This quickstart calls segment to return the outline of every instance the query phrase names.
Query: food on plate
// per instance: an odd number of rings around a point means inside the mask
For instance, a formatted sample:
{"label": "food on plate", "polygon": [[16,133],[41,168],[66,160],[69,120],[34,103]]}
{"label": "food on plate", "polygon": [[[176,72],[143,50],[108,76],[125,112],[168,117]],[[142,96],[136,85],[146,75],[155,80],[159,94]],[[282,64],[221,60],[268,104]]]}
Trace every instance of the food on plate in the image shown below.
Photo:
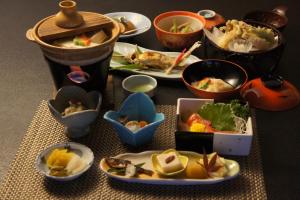
{"label": "food on plate", "polygon": [[200,154],[188,151],[177,151],[174,149],[170,149],[162,152],[158,151],[149,151],[138,153],[127,153],[108,158],[103,158],[100,162],[100,169],[109,176],[122,180],[133,182],[157,184],[165,183],[170,184],[205,183],[216,183],[237,176],[240,170],[239,165],[236,161],[226,159],[220,156],[215,152],[207,155],[206,153]]}
{"label": "food on plate", "polygon": [[246,22],[235,20],[228,20],[225,26],[218,28],[214,27],[212,32],[205,30],[206,35],[220,47],[226,49],[239,52],[245,52],[270,49],[278,44],[278,38],[275,34],[272,29],[264,27],[259,27],[261,26],[256,27],[246,23]]}
{"label": "food on plate", "polygon": [[208,132],[223,131],[229,133],[245,133],[247,128],[247,122],[249,115],[250,117],[250,112],[248,104],[243,105],[237,100],[233,100],[229,103],[207,103],[199,109],[198,113],[194,113],[190,115],[188,119],[185,123],[186,127],[188,127],[188,131],[195,132]]}
{"label": "food on plate", "polygon": [[69,101],[69,106],[66,108],[65,109],[62,113],[63,116],[67,116],[73,113],[82,111],[88,109],[79,101]]}
{"label": "food on plate", "polygon": [[125,127],[132,131],[134,133],[138,131],[142,128],[148,125],[148,122],[144,121],[128,121],[125,125]]}
{"label": "food on plate", "polygon": [[[199,164],[201,168],[201,170],[205,169],[207,176],[207,177],[214,178],[220,178],[225,177],[228,172],[228,168],[227,170],[225,159],[221,157],[215,152],[208,155],[205,153],[204,153],[202,158],[200,158],[197,162],[197,164]],[[201,174],[197,171],[200,169],[193,168],[195,169],[191,170],[189,175],[195,177]],[[200,175],[203,175],[205,178],[205,173],[204,173]]]}
{"label": "food on plate", "polygon": [[130,30],[130,33],[133,33],[136,28],[136,26],[129,20],[124,17],[120,17],[118,18],[114,18],[119,24],[120,25],[122,30],[125,30],[123,31],[126,35],[126,32],[129,32]]}
{"label": "food on plate", "polygon": [[53,43],[53,45],[61,47],[70,48],[81,48],[92,47],[101,44],[107,40],[108,39],[108,35],[102,30],[101,30],[94,33],[83,34],[70,38],[64,38],[56,40]]}
{"label": "food on plate", "polygon": [[134,120],[130,120],[129,122],[128,117],[129,116],[124,115],[118,118],[118,121],[131,131],[134,133],[138,131],[142,128],[148,125],[149,123],[147,121],[141,120],[142,121]]}
{"label": "food on plate", "polygon": [[186,33],[193,32],[193,30],[191,26],[190,27],[190,22],[183,23],[179,25],[177,23],[175,18],[173,21],[173,22],[172,26],[169,31],[175,33]]}
{"label": "food on plate", "polygon": [[210,92],[224,92],[232,90],[234,87],[228,83],[224,81],[221,79],[214,78],[210,77],[207,77],[199,81],[192,82],[192,86],[198,89],[203,90]]}
{"label": "food on plate", "polygon": [[177,58],[175,57],[171,57],[159,52],[151,51],[141,51],[139,47],[137,45],[135,51],[131,54],[127,55],[123,55],[118,52],[115,51],[112,58],[114,61],[124,65],[124,66],[115,67],[114,69],[138,70],[158,70],[165,71],[167,74],[170,73],[173,68],[181,69],[182,70],[185,66],[183,62],[186,58],[188,58],[195,49],[201,46],[201,42],[196,42],[189,50],[185,52],[180,54]]}
{"label": "food on plate", "polygon": [[50,171],[50,175],[54,176],[58,176],[60,177],[72,175],[77,173],[83,170],[87,165],[87,164],[80,156],[66,148],[64,149],[54,149],[46,159],[46,164]]}
{"label": "food on plate", "polygon": [[189,160],[187,156],[181,155],[180,153],[173,149],[169,149],[159,154],[153,154],[152,157],[152,165],[154,170],[159,174],[165,176],[174,176],[182,173],[185,169]]}
{"label": "food on plate", "polygon": [[188,118],[187,122],[186,122],[189,129],[189,131],[194,132],[213,132],[214,130],[211,125],[211,122],[202,118],[198,113],[194,113]]}
{"label": "food on plate", "polygon": [[204,179],[208,178],[208,175],[206,170],[205,167],[198,162],[194,160],[193,161],[189,161],[189,162],[186,169],[186,174],[187,178],[198,179]]}
{"label": "food on plate", "polygon": [[182,163],[179,158],[179,156],[175,153],[177,152],[170,152],[168,153],[163,153],[158,155],[157,158],[158,164],[159,164],[161,168],[164,173],[170,173],[178,171],[183,169],[184,167]]}
{"label": "food on plate", "polygon": [[133,164],[131,161],[127,160],[112,158],[105,158],[105,161],[106,163],[109,167],[108,172],[111,173],[122,176],[130,177],[134,177],[139,175],[140,174],[144,174],[150,176],[154,175],[153,174],[153,171],[146,169],[142,168],[142,166],[146,163]]}

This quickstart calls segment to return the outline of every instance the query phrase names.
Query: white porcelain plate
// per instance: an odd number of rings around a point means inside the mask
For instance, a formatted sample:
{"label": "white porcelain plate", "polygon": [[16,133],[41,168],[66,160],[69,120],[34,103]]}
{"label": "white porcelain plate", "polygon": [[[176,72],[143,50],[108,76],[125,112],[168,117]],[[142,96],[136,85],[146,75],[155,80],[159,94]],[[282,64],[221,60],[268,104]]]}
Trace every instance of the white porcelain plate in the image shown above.
{"label": "white porcelain plate", "polygon": [[[160,177],[138,178],[128,177],[116,175],[108,172],[108,168],[106,164],[105,159],[100,160],[100,169],[109,177],[121,180],[121,181],[141,183],[149,184],[170,185],[196,185],[209,184],[213,184],[234,178],[239,174],[240,169],[239,165],[236,161],[232,160],[225,159],[227,169],[229,171],[226,177],[222,178],[199,179],[171,178],[158,178]],[[113,158],[129,160],[134,164],[146,163],[141,167],[154,171],[152,166],[151,155],[156,153],[160,153],[160,151],[145,151],[137,154],[133,153],[127,153],[118,155]],[[188,156],[190,159],[193,158],[197,159],[202,157],[202,155],[194,152],[184,151],[178,151],[182,155]]]}
{"label": "white porcelain plate", "polygon": [[134,25],[137,29],[138,30],[130,34],[122,35],[122,34],[118,37],[121,38],[129,38],[134,36],[139,35],[147,31],[151,28],[151,23],[150,19],[143,15],[138,13],[130,12],[115,12],[113,13],[108,13],[104,15],[108,16],[108,17],[117,19],[121,17],[123,17],[134,24]]}
{"label": "white porcelain plate", "polygon": [[[128,72],[132,74],[140,74],[149,75],[153,77],[164,79],[180,79],[181,77],[182,70],[180,70],[174,69],[170,74],[166,74],[163,70],[150,70],[152,69],[138,70],[134,69],[132,70],[128,70],[122,69],[122,71],[124,71]],[[132,54],[135,50],[136,49],[136,45],[131,44],[122,42],[116,42],[114,49],[114,51],[115,51],[125,56]],[[198,57],[191,55],[182,63],[185,65],[189,65],[195,62],[202,61]],[[119,63],[115,61],[112,58],[110,65],[111,68],[113,68],[117,69],[117,67],[124,66],[124,64]],[[175,58],[181,53],[178,52],[164,52],[156,51]],[[139,46],[142,52],[147,51],[155,51],[153,50],[147,49]]]}
{"label": "white porcelain plate", "polygon": [[[39,172],[49,178],[59,181],[69,181],[79,177],[81,175],[85,172],[92,166],[94,159],[94,155],[90,148],[84,145],[77,143],[71,142],[67,142],[69,143],[65,143],[55,144],[47,148],[41,152],[38,156],[36,160],[36,167]],[[52,150],[57,149],[63,149],[66,148],[70,148],[72,152],[73,152],[79,156],[86,161],[87,165],[84,169],[75,174],[68,176],[60,177],[49,175],[50,171],[45,161],[45,158],[48,157]]]}

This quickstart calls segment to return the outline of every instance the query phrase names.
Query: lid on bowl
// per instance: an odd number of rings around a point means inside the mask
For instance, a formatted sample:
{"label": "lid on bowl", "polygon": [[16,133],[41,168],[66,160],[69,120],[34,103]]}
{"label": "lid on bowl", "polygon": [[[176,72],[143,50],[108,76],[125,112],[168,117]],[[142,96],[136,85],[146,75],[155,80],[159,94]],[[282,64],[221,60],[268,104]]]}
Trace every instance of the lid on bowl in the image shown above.
{"label": "lid on bowl", "polygon": [[278,76],[269,76],[261,78],[258,78],[248,82],[241,90],[241,96],[247,101],[248,101],[251,106],[265,110],[274,111],[281,111],[285,110],[290,109],[296,106],[300,103],[300,94],[297,88],[287,81]]}
{"label": "lid on bowl", "polygon": [[76,7],[76,2],[69,0],[64,0],[59,3],[60,11],[55,15],[50,16],[44,19],[36,25],[36,32],[38,36],[41,40],[46,41],[66,37],[78,35],[87,32],[99,30],[99,29],[112,24],[112,20],[105,16],[97,13],[87,12],[77,12]]}

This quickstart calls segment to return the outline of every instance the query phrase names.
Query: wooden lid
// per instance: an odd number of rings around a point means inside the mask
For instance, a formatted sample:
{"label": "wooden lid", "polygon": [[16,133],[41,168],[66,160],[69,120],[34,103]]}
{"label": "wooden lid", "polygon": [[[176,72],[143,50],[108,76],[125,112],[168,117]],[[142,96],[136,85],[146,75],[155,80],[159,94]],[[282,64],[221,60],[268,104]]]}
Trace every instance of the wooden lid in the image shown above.
{"label": "wooden lid", "polygon": [[56,25],[55,16],[55,15],[49,17],[44,19],[44,21],[37,28],[37,34],[41,40],[46,41],[72,36],[80,34],[87,32],[98,30],[102,28],[107,27],[114,24],[112,22],[108,17],[97,13],[87,12],[79,12],[82,16],[84,21],[82,25],[78,27],[72,28],[63,28]]}

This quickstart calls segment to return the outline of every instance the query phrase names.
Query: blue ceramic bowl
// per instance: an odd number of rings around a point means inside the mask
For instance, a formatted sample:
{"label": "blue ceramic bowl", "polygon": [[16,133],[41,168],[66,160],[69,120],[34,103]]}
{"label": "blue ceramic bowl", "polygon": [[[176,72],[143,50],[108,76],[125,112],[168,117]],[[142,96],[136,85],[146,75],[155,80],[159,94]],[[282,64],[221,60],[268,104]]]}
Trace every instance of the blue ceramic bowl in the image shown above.
{"label": "blue ceramic bowl", "polygon": [[[109,111],[104,114],[104,119],[111,123],[118,135],[122,143],[127,144],[134,146],[139,146],[146,143],[151,141],[156,130],[159,125],[164,121],[164,113],[156,113],[155,106],[149,96],[143,93],[134,93],[129,96],[123,103],[119,111]],[[148,122],[149,124],[136,132],[131,131],[117,120],[122,116],[127,116],[129,121],[134,120],[143,120]]]}

